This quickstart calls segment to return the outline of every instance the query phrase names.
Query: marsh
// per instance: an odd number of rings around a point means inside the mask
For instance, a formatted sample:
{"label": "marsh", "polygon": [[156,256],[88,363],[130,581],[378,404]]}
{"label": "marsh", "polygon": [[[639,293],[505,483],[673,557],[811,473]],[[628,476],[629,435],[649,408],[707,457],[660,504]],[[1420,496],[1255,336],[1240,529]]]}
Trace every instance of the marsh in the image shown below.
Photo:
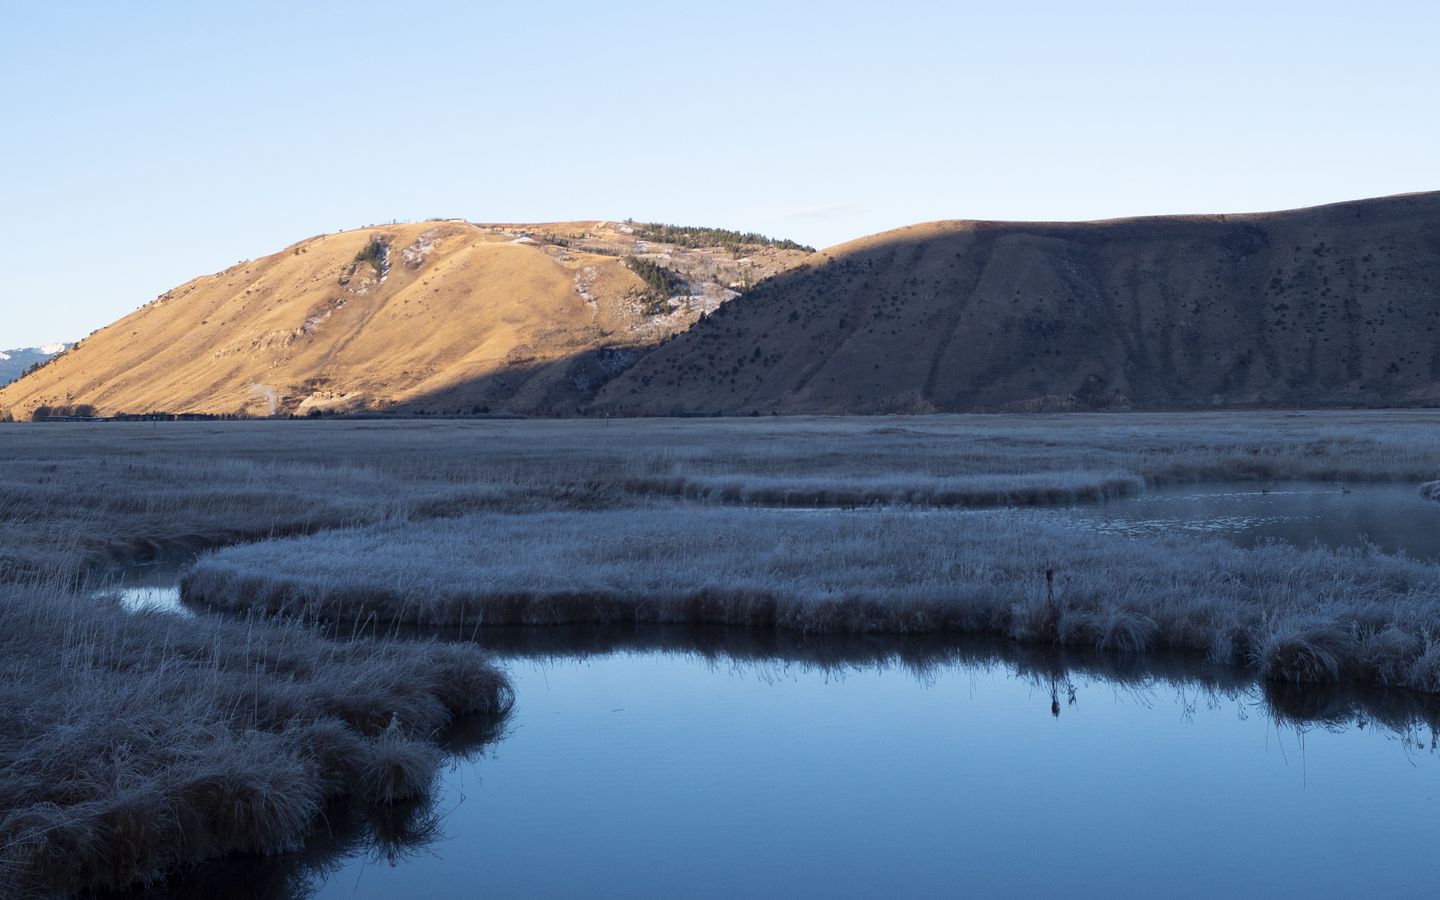
{"label": "marsh", "polygon": [[[1346,778],[1370,779],[1400,807],[1420,796],[1440,679],[1440,563],[1401,526],[1390,541],[1376,524],[1440,512],[1420,491],[1440,470],[1440,414],[1419,411],[610,421],[382,421],[56,424],[0,428],[0,577],[23,652],[11,655],[17,682],[67,704],[7,706],[6,878],[72,888],[204,878],[197,862],[259,851],[276,883],[396,889],[363,860],[390,860],[411,886],[479,876],[452,861],[481,857],[496,886],[527,876],[522,837],[560,822],[613,832],[604,808],[629,809],[640,834],[672,826],[693,851],[700,837],[746,829],[757,872],[795,879],[766,848],[824,833],[837,893],[874,820],[891,823],[875,852],[914,868],[892,882],[924,888],[956,875],[951,856],[905,853],[955,829],[984,846],[953,814],[969,802],[958,786],[997,747],[1024,747],[1045,728],[1065,749],[991,774],[1007,806],[994,834],[1030,832],[1038,855],[1058,844],[1082,887],[1108,857],[1072,816],[1117,810],[1132,788],[1102,777],[1097,746],[1154,751],[1154,782],[1186,779],[1192,758],[1225,759],[1215,778],[1290,785],[1253,793],[1256,822],[1309,804],[1265,748],[1344,747]],[[119,845],[113,823],[157,805],[206,819],[194,784],[223,785],[288,811],[264,832],[163,825]],[[161,754],[123,762],[149,793],[115,792],[116,776],[95,768],[84,723],[105,720]],[[1335,525],[1357,510],[1360,537],[1326,541],[1214,526],[1266,519],[1224,504],[1272,505],[1270,519]],[[324,809],[343,797],[364,823],[407,802],[425,804],[424,828],[345,830]],[[617,892],[673,887],[662,866],[594,871]],[[1265,836],[1255,827],[1256,851],[1306,856],[1324,835]],[[1070,803],[1061,787],[1108,784],[1049,826],[1033,825],[1041,806]],[[449,730],[478,714],[485,738],[458,757]],[[665,800],[684,790],[686,770],[707,785],[687,813]],[[186,596],[180,612],[139,611],[179,582]],[[179,758],[250,760],[219,773],[164,763]],[[679,629],[687,637],[617,639],[615,629]],[[84,769],[83,790],[54,791],[55,771]],[[1422,883],[1415,861],[1385,871],[1396,885]],[[732,867],[709,883],[743,890],[750,869]],[[1160,722],[1186,722],[1163,748],[1147,743]],[[1326,785],[1323,805],[1354,797],[1344,779]],[[175,718],[191,722],[183,740],[156,741]],[[1187,839],[1200,840],[1220,819],[1195,816]],[[747,721],[774,740],[733,744]],[[976,656],[960,648],[978,639],[1006,649]],[[1060,663],[1017,662],[1016,654],[1064,654]],[[408,865],[406,848],[450,862]],[[988,877],[979,851],[971,858],[978,886]],[[1199,538],[1174,523],[1209,521]],[[957,746],[955,727],[985,739]],[[724,623],[725,639],[693,637]],[[557,753],[574,764],[557,782]]]}

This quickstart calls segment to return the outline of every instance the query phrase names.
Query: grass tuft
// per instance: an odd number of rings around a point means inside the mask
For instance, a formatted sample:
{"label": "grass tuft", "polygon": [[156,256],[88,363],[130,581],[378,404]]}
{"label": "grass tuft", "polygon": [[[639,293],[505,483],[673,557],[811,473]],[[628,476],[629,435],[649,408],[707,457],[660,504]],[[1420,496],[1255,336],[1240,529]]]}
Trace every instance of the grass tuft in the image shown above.
{"label": "grass tuft", "polygon": [[1267,621],[1256,645],[1256,665],[1262,677],[1272,680],[1305,683],[1332,683],[1339,680],[1345,663],[1354,657],[1354,642],[1348,632],[1337,621],[1308,617],[1300,617]]}
{"label": "grass tuft", "polygon": [[364,758],[359,770],[357,796],[367,802],[391,804],[420,797],[427,794],[444,755],[438,747],[414,741],[400,725],[398,720],[393,720],[383,732],[368,741]]}

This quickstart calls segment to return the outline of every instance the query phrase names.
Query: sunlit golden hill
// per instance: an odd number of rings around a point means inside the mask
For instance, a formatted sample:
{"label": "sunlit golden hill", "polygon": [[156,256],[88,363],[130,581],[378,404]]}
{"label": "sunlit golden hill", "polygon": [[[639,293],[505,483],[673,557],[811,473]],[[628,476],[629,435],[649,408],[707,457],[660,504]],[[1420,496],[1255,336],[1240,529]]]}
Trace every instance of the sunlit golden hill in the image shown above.
{"label": "sunlit golden hill", "polygon": [[666,414],[829,413],[1423,405],[1440,404],[1440,193],[1391,197],[1276,213],[1163,217],[1078,223],[936,222],[887,232],[814,253],[796,245],[728,232],[591,221],[540,225],[477,225],[457,220],[383,226],[311,238],[276,254],[183,284],[0,391],[0,414],[29,419],[38,412],[280,414],[362,411]]}
{"label": "sunlit golden hill", "polygon": [[439,412],[512,411],[540,414],[571,411],[649,347],[737,296],[738,291],[811,255],[793,244],[698,229],[663,229],[632,223],[582,222],[541,225],[480,225],[448,220],[373,227],[309,238],[277,253],[180,285],[0,391],[0,411],[25,420],[45,411],[115,413],[308,414],[312,412],[403,409]]}
{"label": "sunlit golden hill", "polygon": [[600,391],[591,409],[623,414],[848,413],[1073,409],[1419,405],[1440,404],[1440,193],[1427,193],[1263,214],[1162,217],[1080,223],[937,222],[892,231],[831,248],[796,269],[779,274],[653,352]]}

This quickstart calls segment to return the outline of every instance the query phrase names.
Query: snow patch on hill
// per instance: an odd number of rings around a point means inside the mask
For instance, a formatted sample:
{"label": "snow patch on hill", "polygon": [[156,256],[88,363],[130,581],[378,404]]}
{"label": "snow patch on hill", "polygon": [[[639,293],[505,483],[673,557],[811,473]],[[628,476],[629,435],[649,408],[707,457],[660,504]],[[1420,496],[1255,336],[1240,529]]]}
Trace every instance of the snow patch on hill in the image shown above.
{"label": "snow patch on hill", "polygon": [[0,352],[0,387],[16,380],[32,365],[46,360],[72,345],[64,343],[51,343],[36,347],[12,349]]}

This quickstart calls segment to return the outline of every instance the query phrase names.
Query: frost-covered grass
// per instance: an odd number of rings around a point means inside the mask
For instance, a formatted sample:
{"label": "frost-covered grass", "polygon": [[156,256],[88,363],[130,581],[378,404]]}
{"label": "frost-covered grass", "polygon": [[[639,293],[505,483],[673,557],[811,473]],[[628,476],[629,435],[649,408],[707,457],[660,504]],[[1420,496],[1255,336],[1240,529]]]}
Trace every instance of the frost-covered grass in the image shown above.
{"label": "frost-covered grass", "polygon": [[122,565],[168,557],[182,557],[210,547],[270,536],[305,533],[374,521],[401,510],[412,515],[441,515],[492,508],[524,508],[532,496],[543,509],[544,486],[506,484],[502,478],[470,479],[457,483],[437,482],[341,463],[330,465],[308,461],[258,461],[201,455],[128,462],[85,458],[41,465],[16,462],[0,475],[0,582],[52,574],[60,567],[82,575],[88,565],[107,562]]}
{"label": "frost-covered grass", "polygon": [[[45,459],[14,452],[0,470],[0,709],[0,896],[61,894],[158,878],[197,860],[294,849],[339,798],[365,809],[424,802],[444,752],[445,729],[458,717],[474,714],[492,723],[510,704],[507,680],[473,647],[376,641],[335,643],[298,624],[132,614],[94,597],[89,575],[100,561],[211,545],[240,537],[308,530],[351,520],[341,513],[377,481],[364,471],[275,465],[253,460],[124,460],[99,443]],[[353,479],[351,493],[338,499],[312,491],[316,482],[333,486]]]}
{"label": "frost-covered grass", "polygon": [[1019,512],[793,512],[708,507],[514,515],[475,515],[442,522],[399,522],[229,548],[202,558],[182,581],[183,596],[195,603],[309,618],[470,625],[630,622],[706,622],[784,628],[817,633],[968,631],[1128,652],[1164,647],[1200,650],[1217,660],[1242,664],[1271,679],[1318,682],[1352,680],[1440,692],[1440,566],[1370,552],[1266,546],[1251,550],[1196,538],[1123,539],[1036,520]]}
{"label": "frost-covered grass", "polygon": [[436,642],[333,642],[301,626],[126,613],[110,603],[74,596],[59,587],[10,586],[0,590],[0,799],[0,896],[62,893],[128,885],[185,864],[231,854],[265,854],[298,848],[328,801],[344,796],[361,805],[389,804],[428,793],[443,755],[435,740],[458,717],[476,714],[492,719],[504,715],[510,701],[508,683],[477,648]]}
{"label": "frost-covered grass", "polygon": [[[0,425],[0,507],[10,525],[0,524],[0,583],[94,564],[187,553],[249,539],[381,521],[389,517],[430,518],[474,512],[590,508],[636,504],[660,494],[692,502],[834,505],[901,502],[923,505],[1043,502],[1083,499],[1138,483],[1217,480],[1378,480],[1424,482],[1440,477],[1440,411],[1110,414],[691,420],[456,420]],[[57,537],[80,535],[59,554]]]}
{"label": "frost-covered grass", "polygon": [[624,480],[625,489],[642,494],[660,494],[701,501],[760,506],[797,507],[852,507],[876,505],[906,505],[948,507],[986,507],[1036,505],[1058,505],[1101,500],[1143,492],[1146,483],[1140,477],[1124,472],[1065,471],[1061,472],[960,475],[939,476],[923,474],[897,475],[710,475]]}

